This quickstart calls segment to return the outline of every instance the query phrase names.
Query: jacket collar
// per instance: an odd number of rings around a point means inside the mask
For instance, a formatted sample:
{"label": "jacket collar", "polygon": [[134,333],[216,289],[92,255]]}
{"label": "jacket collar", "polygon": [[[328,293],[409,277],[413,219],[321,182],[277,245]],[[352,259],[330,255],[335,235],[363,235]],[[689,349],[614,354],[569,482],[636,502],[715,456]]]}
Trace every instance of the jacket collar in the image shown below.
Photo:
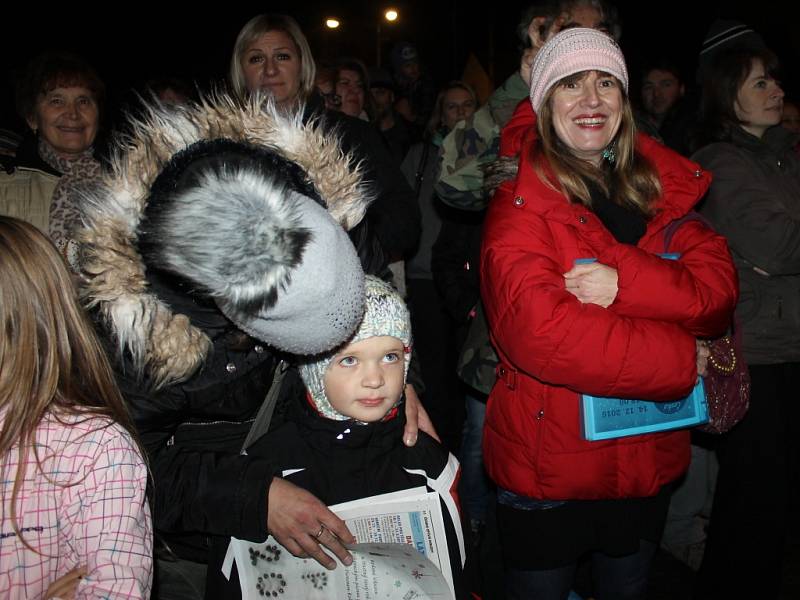
{"label": "jacket collar", "polygon": [[367,446],[391,450],[401,438],[401,434],[406,421],[404,407],[402,403],[391,410],[387,418],[381,421],[372,423],[362,423],[352,420],[338,421],[325,418],[319,414],[309,400],[305,398],[291,404],[287,414],[287,419],[295,423],[301,434],[310,445],[328,452],[334,448],[362,448]]}
{"label": "jacket collar", "polygon": [[791,133],[779,125],[770,128],[765,132],[763,138],[758,138],[740,127],[733,127],[730,133],[730,142],[739,147],[750,151],[758,155],[767,155],[771,154],[780,157],[787,153],[794,152],[793,148],[800,140],[800,135]]}
{"label": "jacket collar", "polygon": [[56,169],[42,158],[38,150],[39,142],[39,137],[33,134],[29,134],[24,137],[14,156],[2,156],[2,162],[9,172],[18,167],[33,169],[38,170],[57,177],[61,177],[63,173]]}

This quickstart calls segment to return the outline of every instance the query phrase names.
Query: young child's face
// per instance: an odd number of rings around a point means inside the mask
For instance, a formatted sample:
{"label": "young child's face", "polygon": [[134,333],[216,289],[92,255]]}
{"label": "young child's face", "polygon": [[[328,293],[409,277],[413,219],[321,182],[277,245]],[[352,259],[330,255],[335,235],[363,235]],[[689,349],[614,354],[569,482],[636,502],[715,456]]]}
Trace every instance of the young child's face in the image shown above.
{"label": "young child's face", "polygon": [[365,339],[348,345],[334,356],[324,376],[325,393],[331,405],[340,413],[363,422],[373,422],[381,420],[400,398],[404,385],[404,345],[398,338],[387,336],[379,336]]}

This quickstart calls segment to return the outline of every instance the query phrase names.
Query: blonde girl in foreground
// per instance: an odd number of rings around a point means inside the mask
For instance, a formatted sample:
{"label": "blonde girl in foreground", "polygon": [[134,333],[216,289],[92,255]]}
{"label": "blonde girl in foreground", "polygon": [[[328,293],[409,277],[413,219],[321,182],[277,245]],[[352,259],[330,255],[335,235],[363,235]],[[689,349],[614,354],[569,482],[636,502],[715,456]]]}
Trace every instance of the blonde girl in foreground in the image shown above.
{"label": "blonde girl in foreground", "polygon": [[50,242],[36,227],[10,217],[0,217],[0,589],[11,598],[149,598],[152,581],[152,525],[146,497],[147,471],[105,353],[78,301],[63,260]]}

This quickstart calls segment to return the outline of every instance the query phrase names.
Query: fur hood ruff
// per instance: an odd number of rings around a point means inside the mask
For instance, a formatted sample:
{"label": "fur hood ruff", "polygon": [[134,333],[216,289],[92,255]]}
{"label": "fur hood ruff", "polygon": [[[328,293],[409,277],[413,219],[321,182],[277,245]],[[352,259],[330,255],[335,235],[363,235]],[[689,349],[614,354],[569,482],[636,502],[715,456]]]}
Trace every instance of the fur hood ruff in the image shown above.
{"label": "fur hood ruff", "polygon": [[147,376],[156,388],[186,380],[201,366],[211,347],[211,340],[184,315],[175,313],[149,289],[144,262],[137,248],[138,234],[153,183],[175,154],[199,142],[221,139],[261,146],[298,165],[325,203],[329,214],[348,231],[360,222],[372,197],[362,179],[360,165],[341,151],[335,131],[325,132],[318,119],[302,123],[302,109],[291,115],[282,114],[271,104],[256,98],[243,105],[226,95],[218,94],[190,107],[168,109],[159,105],[150,106],[142,119],[132,121],[132,134],[117,141],[110,172],[105,175],[101,186],[85,199],[84,229],[81,235],[85,283],[82,292],[88,307],[97,309],[114,337],[118,353],[128,352],[138,375]]}

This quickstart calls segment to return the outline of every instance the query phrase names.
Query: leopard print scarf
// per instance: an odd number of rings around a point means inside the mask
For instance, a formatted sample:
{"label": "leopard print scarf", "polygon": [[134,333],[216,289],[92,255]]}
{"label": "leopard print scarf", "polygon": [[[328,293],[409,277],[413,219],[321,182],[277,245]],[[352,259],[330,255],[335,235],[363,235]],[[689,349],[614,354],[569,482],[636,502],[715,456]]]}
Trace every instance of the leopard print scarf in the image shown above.
{"label": "leopard print scarf", "polygon": [[38,149],[41,157],[47,164],[63,174],[54,190],[49,212],[49,236],[74,272],[79,272],[79,259],[78,244],[74,238],[77,231],[82,225],[81,198],[91,186],[99,185],[102,165],[93,157],[93,148],[91,147],[74,158],[67,159],[57,154],[50,144],[40,137]]}

